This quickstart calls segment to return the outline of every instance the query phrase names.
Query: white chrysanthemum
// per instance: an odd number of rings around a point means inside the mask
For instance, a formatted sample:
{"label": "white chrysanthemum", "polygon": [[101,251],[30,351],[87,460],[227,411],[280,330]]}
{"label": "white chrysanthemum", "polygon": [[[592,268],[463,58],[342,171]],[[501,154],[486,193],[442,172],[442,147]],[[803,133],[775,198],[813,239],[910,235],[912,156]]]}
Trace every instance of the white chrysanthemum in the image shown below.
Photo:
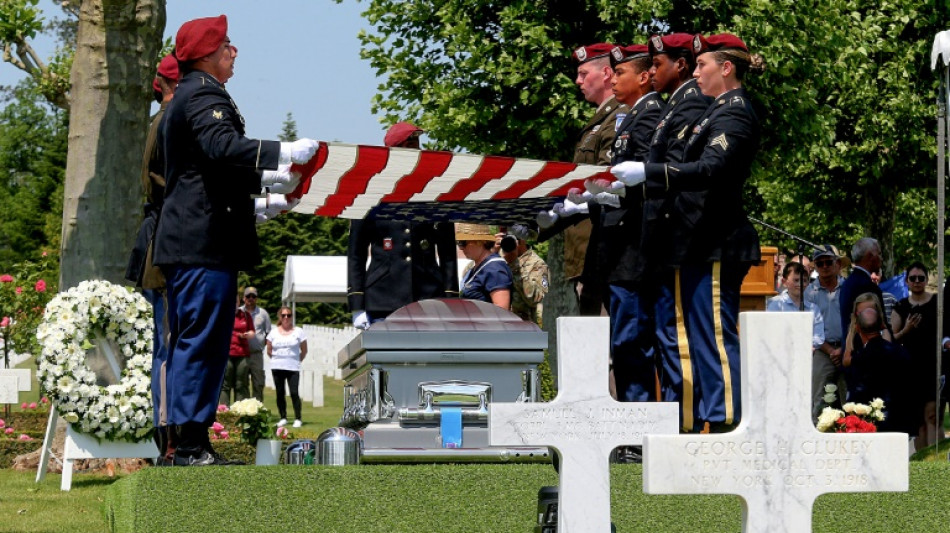
{"label": "white chrysanthemum", "polygon": [[871,414],[872,410],[871,406],[866,405],[862,404],[855,404],[853,413],[862,416],[866,416]]}
{"label": "white chrysanthemum", "polygon": [[816,427],[820,431],[825,432],[832,428],[835,422],[845,414],[841,411],[830,407],[825,407],[819,416]]}

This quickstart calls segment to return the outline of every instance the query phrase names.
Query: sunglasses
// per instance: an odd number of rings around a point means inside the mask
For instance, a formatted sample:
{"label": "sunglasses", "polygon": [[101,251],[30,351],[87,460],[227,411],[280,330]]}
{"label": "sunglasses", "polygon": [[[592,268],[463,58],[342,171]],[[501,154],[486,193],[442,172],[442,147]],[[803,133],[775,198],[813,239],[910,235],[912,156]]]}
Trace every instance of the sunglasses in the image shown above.
{"label": "sunglasses", "polygon": [[280,314],[280,317],[290,317],[293,315],[289,314]]}
{"label": "sunglasses", "polygon": [[255,294],[249,294],[244,297],[246,298],[257,298],[257,295]]}
{"label": "sunglasses", "polygon": [[460,240],[456,242],[458,248],[463,248],[467,245],[468,241],[462,240]]}
{"label": "sunglasses", "polygon": [[907,278],[909,282],[918,283],[926,281],[926,277],[922,275],[910,275],[912,276],[907,276]]}
{"label": "sunglasses", "polygon": [[816,261],[815,264],[818,267],[824,267],[832,265],[835,262],[832,260],[819,260],[821,261]]}

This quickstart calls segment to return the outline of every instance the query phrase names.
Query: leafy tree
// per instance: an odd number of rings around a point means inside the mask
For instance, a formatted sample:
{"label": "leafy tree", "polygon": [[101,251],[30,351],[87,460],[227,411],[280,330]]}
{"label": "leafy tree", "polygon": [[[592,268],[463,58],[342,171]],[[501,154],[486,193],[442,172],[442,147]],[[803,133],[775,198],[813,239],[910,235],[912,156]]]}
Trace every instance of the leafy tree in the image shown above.
{"label": "leafy tree", "polygon": [[[40,10],[36,7],[39,0],[2,0],[0,4],[0,45],[3,49],[3,60],[28,74],[35,82],[38,89],[49,102],[62,109],[69,109],[70,70],[75,46],[76,24],[79,14],[79,5],[75,2],[56,0],[68,17],[66,20],[54,20],[48,24],[40,17]],[[32,46],[30,41],[43,31],[52,31],[57,34],[64,46],[59,47],[53,57],[45,60],[41,58]]]}
{"label": "leafy tree", "polygon": [[764,142],[748,195],[752,212],[811,240],[847,245],[865,233],[881,239],[890,271],[895,263],[933,255],[932,212],[919,204],[932,196],[924,188],[933,186],[934,124],[932,106],[936,84],[927,61],[933,36],[950,25],[950,11],[929,0],[835,0],[809,4],[788,0],[649,0],[645,2],[507,0],[500,2],[465,0],[368,0],[364,15],[375,29],[360,34],[363,53],[383,80],[372,106],[390,122],[402,117],[417,121],[441,148],[551,159],[568,159],[576,132],[591,110],[573,86],[570,53],[574,46],[599,41],[643,42],[652,31],[736,32],[771,65],[763,76],[746,80],[761,112]]}
{"label": "leafy tree", "polygon": [[[346,255],[348,226],[347,221],[291,212],[282,215],[259,226],[258,231],[263,260],[260,266],[242,275],[241,281],[243,286],[252,285],[259,290],[259,304],[273,314],[282,303],[283,274],[287,255]],[[297,324],[349,324],[348,314],[343,304],[305,303],[296,306]],[[292,141],[298,138],[297,126],[292,114],[288,113],[279,136],[280,141]]]}
{"label": "leafy tree", "polygon": [[67,134],[66,113],[46,103],[36,90],[34,82],[28,78],[14,90],[14,99],[0,113],[0,211],[0,271],[37,255],[40,250],[59,249],[62,214],[62,191],[66,156]]}

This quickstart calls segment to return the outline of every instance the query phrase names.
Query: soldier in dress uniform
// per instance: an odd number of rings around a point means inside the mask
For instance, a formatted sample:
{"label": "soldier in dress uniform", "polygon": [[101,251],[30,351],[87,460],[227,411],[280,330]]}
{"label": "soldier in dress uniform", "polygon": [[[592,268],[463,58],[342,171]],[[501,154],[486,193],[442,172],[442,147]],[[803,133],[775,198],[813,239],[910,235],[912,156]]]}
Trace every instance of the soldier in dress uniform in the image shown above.
{"label": "soldier in dress uniform", "polygon": [[[450,222],[420,223],[407,221],[355,220],[351,222],[348,249],[348,303],[353,315],[353,326],[366,330],[373,322],[383,319],[394,311],[412,302],[432,298],[457,298],[459,294],[454,224]],[[418,149],[421,129],[407,122],[400,122],[389,128],[383,140],[386,146]],[[367,266],[368,256],[371,260]]]}
{"label": "soldier in dress uniform", "polygon": [[[163,155],[159,148],[159,128],[166,109],[173,96],[179,77],[178,60],[170,53],[160,61],[152,86],[155,99],[160,105],[158,112],[153,116],[148,131],[142,165],[141,180],[145,197],[144,214],[126,272],[126,278],[138,287],[143,287],[143,276],[147,267],[146,258],[164,198],[165,176]],[[160,391],[167,353],[164,341],[164,287],[153,287],[149,284],[149,288],[143,288],[142,294],[153,307],[153,358],[151,375],[153,391]],[[156,460],[157,465],[167,465],[172,461],[177,439],[172,427],[156,425],[155,438],[160,454]],[[154,420],[159,421],[160,415],[161,395],[153,392],[153,402]]]}
{"label": "soldier in dress uniform", "polygon": [[750,54],[746,44],[732,34],[717,34],[704,39],[698,35],[692,40],[698,63],[694,72],[700,91],[715,100],[688,129],[681,161],[657,162],[623,162],[611,170],[627,187],[645,183],[647,197],[668,197],[659,229],[667,246],[651,250],[664,272],[663,290],[669,295],[679,333],[673,340],[688,353],[668,352],[665,367],[672,367],[683,379],[682,396],[664,398],[680,401],[684,430],[700,429],[708,422],[710,431],[727,431],[741,421],[740,360],[737,325],[741,282],[751,265],[761,258],[758,236],[742,207],[742,191],[759,147],[760,126],[742,82],[746,72],[759,72],[763,68],[761,57]]}
{"label": "soldier in dress uniform", "polygon": [[[655,341],[652,304],[646,305],[641,296],[642,269],[639,251],[642,214],[643,189],[641,185],[628,188],[615,206],[590,202],[590,212],[594,225],[592,243],[598,243],[597,249],[589,248],[587,265],[596,264],[608,283],[608,308],[610,320],[612,367],[618,401],[639,402],[656,400],[656,373],[654,361]],[[652,63],[647,45],[634,45],[626,47],[615,47],[611,53],[614,70],[612,85],[616,99],[630,108],[614,137],[612,165],[626,161],[646,161],[654,131],[665,104],[652,86],[650,73]]]}
{"label": "soldier in dress uniform", "polygon": [[548,267],[542,258],[529,247],[527,241],[537,237],[537,233],[523,224],[516,224],[509,228],[507,234],[501,244],[503,256],[511,271],[513,279],[513,286],[511,302],[511,311],[525,320],[541,324],[541,304],[548,291]]}
{"label": "soldier in dress uniform", "polygon": [[285,196],[262,191],[262,186],[274,184],[293,185],[290,163],[304,164],[312,158],[319,145],[315,140],[303,139],[289,143],[256,140],[245,137],[244,119],[223,85],[232,77],[237,50],[227,37],[227,18],[223,15],[186,22],[177,32],[175,53],[182,75],[175,96],[167,109],[160,135],[165,157],[166,183],[165,200],[156,229],[154,263],[162,268],[166,280],[168,333],[169,339],[164,401],[156,427],[166,423],[178,426],[180,440],[173,459],[176,466],[227,464],[212,448],[207,433],[215,418],[217,403],[227,362],[236,303],[237,271],[259,265],[260,255],[255,227],[255,201],[252,195],[264,194],[259,200],[271,216],[290,207]]}
{"label": "soldier in dress uniform", "polygon": [[[571,55],[578,63],[575,81],[587,101],[598,106],[595,113],[579,134],[573,158],[574,163],[605,165],[610,163],[613,140],[616,130],[626,111],[626,106],[618,103],[611,90],[610,81],[613,74],[609,56],[614,44],[598,43],[577,48]],[[561,218],[552,226],[543,229],[540,240],[543,241],[560,232],[564,231],[564,275],[566,279],[574,282],[581,316],[601,316],[604,299],[604,285],[599,276],[586,277],[585,259],[591,232],[591,225],[585,205],[580,212]]]}

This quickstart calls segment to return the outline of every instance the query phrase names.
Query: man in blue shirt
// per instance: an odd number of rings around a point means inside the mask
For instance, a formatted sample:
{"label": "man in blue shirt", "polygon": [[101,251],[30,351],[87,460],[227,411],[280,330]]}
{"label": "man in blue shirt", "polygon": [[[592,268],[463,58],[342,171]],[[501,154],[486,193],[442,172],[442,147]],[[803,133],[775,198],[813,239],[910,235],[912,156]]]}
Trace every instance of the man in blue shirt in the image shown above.
{"label": "man in blue shirt", "polygon": [[[782,293],[768,300],[766,310],[772,312],[798,312],[802,311],[803,298],[802,300],[804,277],[807,277],[807,271],[803,265],[795,261],[785,264],[782,278],[785,289]],[[813,349],[817,349],[824,344],[824,331],[823,318],[817,307],[813,303],[804,301],[804,310],[813,313],[813,328],[812,343]]]}

